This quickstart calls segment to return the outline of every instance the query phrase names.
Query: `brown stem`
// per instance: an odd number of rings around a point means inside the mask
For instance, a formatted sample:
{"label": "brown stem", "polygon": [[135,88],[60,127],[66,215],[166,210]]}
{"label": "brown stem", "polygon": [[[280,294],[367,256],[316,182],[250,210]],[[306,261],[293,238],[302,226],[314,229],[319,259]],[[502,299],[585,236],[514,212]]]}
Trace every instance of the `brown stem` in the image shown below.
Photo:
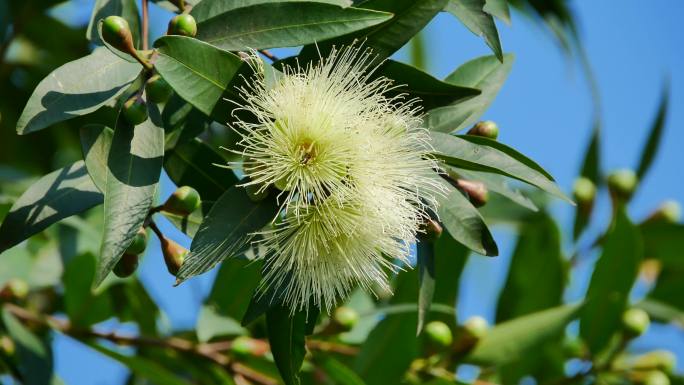
{"label": "brown stem", "polygon": [[164,239],[165,238],[160,230],[154,221],[149,221],[149,226],[153,231],[160,241]]}
{"label": "brown stem", "polygon": [[278,58],[269,51],[265,49],[262,49],[258,51],[260,52],[260,53],[269,59],[274,62],[279,60]]}
{"label": "brown stem", "polygon": [[148,0],[142,0],[142,48],[144,51],[148,50],[149,32],[149,19],[148,4]]}

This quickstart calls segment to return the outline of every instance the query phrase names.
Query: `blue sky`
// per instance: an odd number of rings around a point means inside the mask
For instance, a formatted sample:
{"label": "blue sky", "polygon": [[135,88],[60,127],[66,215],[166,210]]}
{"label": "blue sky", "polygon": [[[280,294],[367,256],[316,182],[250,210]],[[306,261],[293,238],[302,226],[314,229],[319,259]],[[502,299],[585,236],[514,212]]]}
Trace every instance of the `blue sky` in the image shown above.
{"label": "blue sky", "polygon": [[[671,92],[671,106],[662,148],[644,184],[633,202],[631,213],[636,220],[643,217],[665,199],[684,201],[681,165],[684,160],[681,150],[684,139],[684,53],[680,42],[684,32],[679,16],[684,13],[684,2],[677,0],[656,0],[645,3],[635,0],[617,1],[573,1],[572,5],[578,17],[580,33],[598,81],[603,107],[601,118],[603,123],[602,159],[605,170],[635,166],[645,137],[656,110],[664,79],[669,75]],[[504,51],[516,53],[516,60],[509,78],[484,118],[497,121],[501,131],[500,140],[516,148],[537,161],[555,176],[562,188],[568,191],[577,173],[591,129],[593,106],[586,80],[578,63],[564,55],[550,35],[541,27],[514,12],[512,26],[499,25]],[[189,328],[194,325],[199,304],[210,286],[213,273],[174,288],[157,252],[150,252],[144,259],[141,270],[142,281],[167,314],[173,328]],[[513,244],[509,230],[501,228],[495,231],[503,255],[495,259],[472,257],[465,273],[458,312],[460,316],[479,314],[492,320],[496,301],[505,274]],[[426,29],[429,57],[427,70],[437,77],[444,77],[464,62],[490,53],[488,47],[450,15],[442,13]],[[55,340],[57,374],[69,385],[99,385],[122,384],[126,371],[122,366],[65,337],[57,336]],[[684,358],[684,331],[654,326],[647,336],[641,338],[632,346],[636,351],[658,347],[678,350],[681,371]],[[552,208],[567,236],[572,220],[572,207],[558,201]],[[77,1],[71,23],[87,22],[91,1]],[[575,298],[583,292],[589,274],[583,274],[574,281],[568,297]],[[153,9],[153,35],[164,32],[166,15]],[[598,216],[608,217],[608,203],[604,196],[599,203]],[[171,237],[187,245],[189,241],[169,227]],[[407,51],[400,51],[396,58],[407,60]],[[590,260],[581,270],[590,272]],[[148,250],[158,250],[154,244]],[[110,323],[105,327],[118,327]]]}

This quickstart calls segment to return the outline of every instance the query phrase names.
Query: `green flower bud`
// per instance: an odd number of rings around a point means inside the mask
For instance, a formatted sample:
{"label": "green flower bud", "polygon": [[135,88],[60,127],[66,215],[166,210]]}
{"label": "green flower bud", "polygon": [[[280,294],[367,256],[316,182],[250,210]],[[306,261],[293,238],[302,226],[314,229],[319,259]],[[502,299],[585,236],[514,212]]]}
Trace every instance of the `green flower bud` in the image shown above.
{"label": "green flower bud", "polygon": [[3,355],[10,357],[14,355],[16,351],[16,346],[14,342],[10,337],[6,335],[2,335],[1,337],[0,335],[0,351],[1,351]]}
{"label": "green flower bud", "polygon": [[575,180],[573,187],[573,195],[578,204],[583,205],[591,205],[594,201],[596,194],[596,187],[594,183],[589,179],[584,177],[580,177]]}
{"label": "green flower bud", "polygon": [[248,337],[243,336],[239,336],[234,340],[230,346],[231,352],[237,356],[241,357],[245,357],[251,355],[255,349],[256,345],[253,339]]}
{"label": "green flower bud", "polygon": [[672,352],[665,350],[655,350],[642,355],[637,358],[632,366],[633,369],[638,370],[659,370],[669,374],[673,373],[673,372],[676,367],[676,357]]}
{"label": "green flower bud", "polygon": [[496,123],[492,121],[480,121],[473,126],[467,133],[469,135],[482,136],[491,139],[496,140],[498,137],[499,129]]}
{"label": "green flower bud", "polygon": [[477,181],[473,181],[462,179],[457,179],[456,182],[458,187],[467,194],[470,201],[474,206],[479,207],[483,206],[487,203],[489,198],[488,191],[487,187],[481,182]]}
{"label": "green flower bud", "polygon": [[471,336],[477,339],[481,339],[487,334],[489,327],[488,322],[483,318],[479,316],[473,316],[466,320],[463,326],[464,330]]}
{"label": "green flower bud", "polygon": [[146,94],[148,101],[158,104],[161,103],[165,103],[170,98],[173,93],[173,89],[171,87],[159,74],[155,74],[148,80],[145,86]]}
{"label": "green flower bud", "polygon": [[642,335],[648,328],[650,324],[650,318],[644,310],[636,308],[632,308],[624,312],[622,316],[622,324],[625,332],[628,337],[633,338]]}
{"label": "green flower bud", "polygon": [[163,210],[167,212],[183,216],[189,215],[200,207],[201,203],[201,199],[199,193],[193,188],[189,186],[180,186],[167,200],[163,206]]}
{"label": "green flower bud", "polygon": [[114,267],[113,271],[115,275],[121,278],[125,278],[131,276],[136,270],[138,266],[139,262],[139,258],[138,254],[132,254],[124,253],[121,258]]}
{"label": "green flower bud", "polygon": [[608,176],[607,181],[608,186],[611,193],[614,197],[625,201],[630,199],[636,188],[639,180],[633,170],[627,169],[622,169],[615,171]]}
{"label": "green flower bud", "polygon": [[148,113],[147,106],[144,100],[138,96],[133,96],[124,103],[123,109],[122,113],[127,122],[133,125],[138,125],[146,121],[148,117]]}
{"label": "green flower bud", "polygon": [[175,276],[178,272],[183,262],[189,251],[174,241],[167,238],[161,238],[160,240],[162,252],[167,269],[169,273]]}
{"label": "green flower bud", "polygon": [[180,14],[171,19],[169,23],[167,34],[172,35],[179,35],[183,36],[194,37],[197,33],[197,25],[195,20],[192,15],[186,14]]}
{"label": "green flower bud", "polygon": [[425,333],[427,337],[428,342],[435,347],[442,348],[446,348],[450,347],[453,342],[453,335],[451,330],[448,325],[443,322],[439,321],[433,321],[428,323],[425,327]]}
{"label": "green flower bud", "polygon": [[646,376],[644,380],[644,385],[670,385],[670,380],[668,376],[664,373],[660,371],[650,371]]}
{"label": "green flower bud", "polygon": [[648,221],[654,222],[656,221],[660,221],[668,223],[678,223],[681,219],[681,215],[682,211],[681,206],[677,201],[669,200],[662,203],[658,209],[649,217]]}
{"label": "green flower bud", "polygon": [[333,314],[333,318],[334,322],[341,326],[345,331],[351,330],[358,322],[359,318],[359,314],[353,309],[345,306],[342,306],[337,308]]}
{"label": "green flower bud", "polygon": [[131,244],[124,253],[137,255],[144,252],[147,245],[147,233],[142,227],[136,234]]}
{"label": "green flower bud", "polygon": [[135,52],[132,36],[128,22],[123,18],[119,16],[109,16],[104,19],[102,26],[102,36],[105,41],[106,42],[115,48],[127,53]]}

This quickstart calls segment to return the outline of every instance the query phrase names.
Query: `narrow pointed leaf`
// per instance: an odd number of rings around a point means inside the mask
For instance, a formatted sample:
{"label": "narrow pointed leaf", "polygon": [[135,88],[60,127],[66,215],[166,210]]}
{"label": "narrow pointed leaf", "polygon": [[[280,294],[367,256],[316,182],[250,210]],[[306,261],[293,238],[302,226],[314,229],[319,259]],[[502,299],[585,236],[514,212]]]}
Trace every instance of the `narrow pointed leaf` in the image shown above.
{"label": "narrow pointed leaf", "polygon": [[431,130],[442,132],[450,132],[459,131],[475,123],[482,115],[493,101],[507,77],[515,57],[511,54],[505,54],[502,63],[494,56],[485,56],[470,61],[462,65],[446,78],[445,81],[456,85],[480,89],[482,93],[478,96],[463,102],[456,103],[429,111],[425,119],[426,126]]}
{"label": "narrow pointed leaf", "polygon": [[[433,310],[438,305],[443,305],[454,307],[457,301],[460,285],[460,279],[470,253],[469,249],[456,241],[447,233],[443,233],[441,237],[436,241],[434,246],[435,260],[435,284],[432,305]],[[433,312],[429,318],[439,320],[446,323],[455,330],[456,326],[456,311],[446,314],[439,312]]]}
{"label": "narrow pointed leaf", "polygon": [[339,361],[330,356],[323,356],[323,358],[318,359],[320,366],[328,377],[333,380],[335,384],[356,385],[365,385],[365,382],[351,369]]}
{"label": "narrow pointed leaf", "polygon": [[642,151],[641,158],[637,170],[637,176],[641,181],[650,168],[657,154],[666,122],[669,100],[669,89],[666,87],[663,91],[661,101],[655,118],[650,129],[648,139]]}
{"label": "narrow pointed leaf", "polygon": [[137,47],[140,42],[140,26],[141,24],[137,6],[135,0],[96,0],[86,32],[86,38],[95,44],[102,45],[103,43],[96,30],[98,21],[112,15],[121,16],[128,22],[134,42]]}
{"label": "narrow pointed leaf", "polygon": [[283,379],[286,385],[299,385],[301,382],[299,377],[299,373],[306,351],[305,344],[305,340],[307,325],[307,312],[303,310],[298,311],[291,315],[290,308],[279,305],[273,307],[266,312],[266,324],[268,335],[269,343],[274,360]]}
{"label": "narrow pointed leaf", "polygon": [[[208,1],[200,2],[192,8],[190,13],[195,19],[197,23],[199,23],[233,10],[260,4],[283,2],[282,0],[235,0],[231,1]],[[289,2],[293,2],[297,1],[315,3],[323,3],[333,5],[340,7],[348,7],[352,5],[352,0],[286,0]]]}
{"label": "narrow pointed leaf", "polygon": [[239,50],[294,46],[314,43],[356,31],[379,24],[390,19],[392,15],[388,13],[356,8],[342,8],[336,5],[312,2],[269,2],[233,9],[198,23],[198,38],[220,48],[235,51]]}
{"label": "narrow pointed leaf", "polygon": [[[585,153],[580,175],[590,180],[598,187],[601,183],[600,158],[600,120],[595,117],[594,125],[591,138]],[[588,224],[591,214],[591,210],[584,210],[578,206],[575,212],[575,218],[573,224],[573,239],[577,240]]]}
{"label": "narrow pointed leaf", "polygon": [[86,167],[91,178],[94,183],[100,191],[104,192],[106,184],[107,160],[113,136],[113,130],[103,125],[91,124],[81,128],[80,133],[81,145]]}
{"label": "narrow pointed leaf", "polygon": [[511,24],[510,11],[508,4],[508,0],[486,0],[483,10],[491,15],[500,19],[507,23],[509,25]]}
{"label": "narrow pointed leaf", "polygon": [[99,285],[114,267],[143,224],[153,203],[161,173],[164,149],[164,133],[161,124],[161,116],[155,104],[148,104],[150,119],[135,127],[127,123],[123,116],[119,116],[107,160],[105,194],[103,236],[98,267],[94,284]]}
{"label": "narrow pointed leaf", "polygon": [[0,226],[0,253],[43,230],[52,224],[70,216],[84,211],[102,203],[103,197],[94,184],[87,172],[83,161],[79,161],[70,165],[46,175],[41,178],[28,188],[14,203]]}
{"label": "narrow pointed leaf", "polygon": [[455,16],[472,32],[476,35],[484,38],[486,43],[492,50],[498,59],[503,63],[503,54],[498,32],[492,16],[484,11],[485,4],[485,0],[450,0],[444,9]]}
{"label": "narrow pointed leaf", "polygon": [[515,203],[532,211],[538,211],[537,207],[532,200],[524,195],[518,188],[511,186],[508,179],[502,175],[488,172],[478,171],[465,169],[454,167],[448,167],[448,172],[453,172],[456,176],[471,180],[480,181],[486,186],[488,190],[496,193],[506,198]]}
{"label": "narrow pointed leaf", "polygon": [[120,95],[131,82],[138,76],[141,66],[136,63],[131,63],[121,59],[104,48],[99,48],[89,55],[74,61],[65,64],[55,70],[44,79],[40,83],[33,92],[17,123],[17,133],[24,134],[37,131],[56,123],[93,112]]}
{"label": "narrow pointed leaf", "polygon": [[435,289],[435,252],[433,243],[425,241],[417,243],[417,263],[419,271],[419,285],[418,308],[417,336],[421,333],[427,318],[432,302]]}

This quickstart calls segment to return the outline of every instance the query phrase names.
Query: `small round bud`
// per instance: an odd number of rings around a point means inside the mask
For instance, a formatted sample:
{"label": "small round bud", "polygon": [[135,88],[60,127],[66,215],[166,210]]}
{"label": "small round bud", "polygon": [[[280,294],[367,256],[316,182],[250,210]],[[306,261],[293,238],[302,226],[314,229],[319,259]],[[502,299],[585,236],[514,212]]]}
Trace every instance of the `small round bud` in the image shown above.
{"label": "small round bud", "polygon": [[163,210],[175,214],[184,216],[188,215],[198,209],[201,204],[201,199],[199,193],[193,188],[189,186],[180,186],[167,200],[163,206]]}
{"label": "small round bud", "polygon": [[672,352],[665,350],[656,350],[649,352],[642,355],[637,358],[632,366],[636,370],[659,370],[669,374],[673,373],[673,372],[676,367],[676,357]]}
{"label": "small round bud", "polygon": [[256,347],[253,339],[248,337],[243,336],[239,336],[234,340],[230,346],[230,349],[232,353],[240,357],[244,357],[248,356],[252,354]]}
{"label": "small round bud", "polygon": [[173,90],[169,84],[158,74],[155,74],[148,80],[145,86],[146,94],[148,101],[158,104],[161,103],[165,103],[172,96]]}
{"label": "small round bud", "polygon": [[471,336],[475,338],[480,339],[486,335],[489,329],[489,325],[487,321],[483,318],[479,316],[473,316],[466,320],[463,326],[464,330]]}
{"label": "small round bud", "polygon": [[480,121],[473,126],[467,133],[469,135],[480,136],[495,140],[498,139],[499,129],[496,123],[492,121]]}
{"label": "small round bud", "polygon": [[0,299],[25,299],[28,295],[30,291],[30,288],[27,282],[22,279],[16,278],[10,278],[5,284],[0,291]]}
{"label": "small round bud", "polygon": [[670,379],[666,374],[661,371],[652,371],[648,373],[644,379],[643,385],[670,385]]}
{"label": "small round bud", "polygon": [[16,346],[14,342],[10,337],[6,335],[2,335],[1,337],[0,335],[0,351],[1,351],[3,355],[10,357],[14,355],[16,351]]}
{"label": "small round bud", "polygon": [[443,228],[439,222],[430,218],[429,220],[422,225],[422,230],[425,232],[418,235],[421,241],[433,242],[440,238],[443,232]]}
{"label": "small round bud", "polygon": [[358,322],[359,318],[359,314],[353,309],[345,306],[341,306],[336,309],[333,315],[334,322],[341,326],[345,331],[351,330]]}
{"label": "small round bud", "polygon": [[169,24],[167,34],[172,35],[179,35],[183,36],[194,37],[197,33],[197,25],[194,17],[188,14],[181,14],[172,18]]}
{"label": "small round bud", "polygon": [[265,199],[269,194],[268,188],[262,188],[262,185],[246,185],[245,189],[250,200],[254,202],[259,202]]}
{"label": "small round bud", "polygon": [[175,276],[178,272],[183,262],[189,251],[174,241],[167,238],[160,239],[162,252],[167,269],[169,273]]}
{"label": "small round bud", "polygon": [[477,181],[473,181],[462,179],[456,179],[457,186],[467,194],[470,201],[474,206],[479,207],[484,206],[488,202],[489,196],[487,187],[481,182]]}
{"label": "small round bud", "polygon": [[655,222],[657,221],[669,223],[678,223],[681,219],[681,215],[682,211],[681,206],[677,201],[669,200],[662,203],[656,211],[649,217],[648,222]]}
{"label": "small round bud", "polygon": [[637,187],[638,179],[636,175],[632,170],[626,169],[620,169],[622,170],[617,170],[610,174],[607,179],[607,183],[610,191],[613,196],[622,200],[629,200]]}
{"label": "small round bud", "polygon": [[122,113],[127,122],[133,125],[137,125],[142,123],[147,120],[148,116],[147,106],[144,100],[138,96],[133,96],[124,103],[123,109]]}
{"label": "small round bud", "polygon": [[440,348],[448,348],[453,342],[453,335],[451,330],[448,325],[443,322],[439,321],[433,321],[428,323],[425,327],[425,333],[430,344]]}
{"label": "small round bud", "polygon": [[573,187],[573,195],[578,204],[583,205],[589,205],[593,203],[596,195],[596,187],[594,183],[589,179],[584,177],[580,177],[575,180]]}
{"label": "small round bud", "polygon": [[137,255],[144,252],[147,245],[147,233],[142,227],[135,235],[132,243],[127,249],[124,253]]}
{"label": "small round bud", "polygon": [[583,342],[578,338],[566,338],[563,342],[563,351],[566,356],[574,358],[577,357],[583,357],[585,353],[585,348]]}
{"label": "small round bud", "polygon": [[622,324],[626,335],[631,338],[637,337],[643,334],[648,328],[650,324],[650,318],[644,310],[636,308],[632,308],[624,312],[622,318]]}
{"label": "small round bud", "polygon": [[102,36],[105,41],[112,46],[124,52],[129,53],[134,50],[132,36],[128,22],[123,18],[119,16],[109,16],[104,19],[102,26]]}
{"label": "small round bud", "polygon": [[114,267],[113,271],[115,275],[121,278],[125,278],[131,276],[136,270],[138,266],[139,262],[139,258],[138,254],[132,254],[124,253],[121,258]]}

